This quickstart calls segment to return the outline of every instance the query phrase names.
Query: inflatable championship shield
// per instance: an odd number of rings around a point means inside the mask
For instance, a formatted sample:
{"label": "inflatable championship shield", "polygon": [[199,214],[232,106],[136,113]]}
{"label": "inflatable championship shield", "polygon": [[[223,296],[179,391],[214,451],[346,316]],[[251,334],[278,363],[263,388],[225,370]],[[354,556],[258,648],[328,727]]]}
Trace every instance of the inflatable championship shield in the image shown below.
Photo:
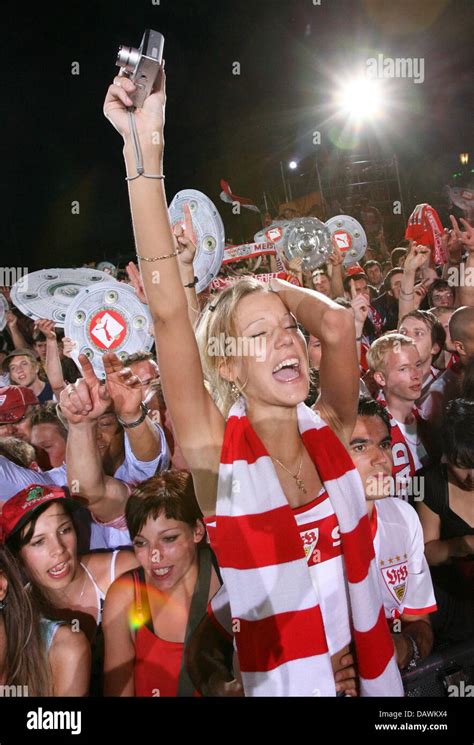
{"label": "inflatable championship shield", "polygon": [[193,264],[194,274],[198,279],[196,286],[196,292],[201,292],[206,289],[214,277],[218,274],[223,260],[225,239],[224,226],[220,215],[212,201],[202,192],[188,188],[177,193],[169,206],[169,214],[172,227],[179,223],[184,223],[184,205],[189,204],[193,225],[197,239],[197,249]]}
{"label": "inflatable championship shield", "polygon": [[81,290],[85,287],[93,287],[113,281],[109,274],[98,270],[83,267],[81,268],[57,268],[40,270],[26,275],[13,285],[11,289],[11,299],[13,304],[20,309],[23,314],[36,320],[43,318],[53,320],[57,326],[64,327],[67,308]]}
{"label": "inflatable championship shield", "polygon": [[101,356],[106,352],[114,352],[121,359],[125,359],[128,355],[142,351],[149,352],[153,345],[154,340],[149,330],[153,326],[148,307],[141,303],[132,287],[126,284],[110,281],[99,286],[83,288],[69,305],[67,309],[65,323],[65,335],[77,343],[71,355],[77,364],[80,353],[86,355],[91,362],[98,377],[104,380],[105,376]]}
{"label": "inflatable championship shield", "polygon": [[336,215],[325,222],[331,234],[334,243],[344,256],[343,262],[346,267],[359,262],[365,254],[367,247],[367,239],[365,231],[361,224],[354,218],[348,215]]}

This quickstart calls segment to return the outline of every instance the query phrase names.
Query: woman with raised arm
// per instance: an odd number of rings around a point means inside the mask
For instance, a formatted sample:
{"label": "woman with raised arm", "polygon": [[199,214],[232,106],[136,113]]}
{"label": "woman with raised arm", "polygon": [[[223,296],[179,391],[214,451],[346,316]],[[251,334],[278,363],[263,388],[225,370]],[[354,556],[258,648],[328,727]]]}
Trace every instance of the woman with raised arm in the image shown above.
{"label": "woman with raised arm", "polygon": [[[210,533],[229,596],[245,695],[336,695],[334,675],[354,641],[362,695],[402,695],[402,687],[376,583],[372,543],[361,481],[341,441],[348,441],[356,419],[359,379],[352,314],[320,294],[276,280],[269,289],[254,280],[242,280],[222,292],[204,312],[197,332],[200,350],[188,314],[186,296],[176,257],[182,248],[174,238],[169,221],[163,177],[165,92],[163,74],[160,87],[146,100],[142,110],[129,110],[134,83],[118,75],[107,91],[103,112],[122,136],[137,254],[154,327],[164,394],[180,445],[192,473],[198,500],[205,517],[217,515]],[[338,437],[304,404],[309,385],[307,348],[297,322],[322,341],[321,399],[339,424]],[[141,148],[144,173],[139,173],[136,162],[137,139]]]}

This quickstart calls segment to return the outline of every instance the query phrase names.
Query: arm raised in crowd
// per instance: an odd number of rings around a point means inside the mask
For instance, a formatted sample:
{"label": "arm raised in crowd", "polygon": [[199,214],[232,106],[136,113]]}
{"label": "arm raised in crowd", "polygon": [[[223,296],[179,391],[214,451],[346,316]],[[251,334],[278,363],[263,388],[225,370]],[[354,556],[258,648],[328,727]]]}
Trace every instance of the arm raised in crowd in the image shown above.
{"label": "arm raised in crowd", "polygon": [[415,292],[415,284],[416,272],[426,264],[429,258],[430,248],[420,245],[412,245],[406,257],[404,267],[402,278],[399,302],[399,320],[407,313],[417,309],[423,297]]}
{"label": "arm raised in crowd", "polygon": [[84,376],[73,385],[69,385],[61,392],[60,399],[61,410],[69,424],[66,459],[68,484],[72,493],[77,494],[87,501],[87,505],[96,519],[102,522],[108,522],[122,515],[129,495],[128,487],[122,482],[105,474],[101,456],[97,441],[97,419],[111,409],[112,402],[105,385],[101,385],[85,356],[81,355],[80,360]]}
{"label": "arm raised in crowd", "polygon": [[342,307],[320,293],[310,290],[296,287],[282,280],[272,279],[271,288],[278,293],[289,310],[309,333],[320,340],[322,350],[320,372],[321,395],[319,401],[326,407],[333,411],[340,423],[345,436],[349,437],[354,427],[357,415],[357,406],[359,391],[359,372],[356,347],[354,318],[352,312]]}
{"label": "arm raised in crowd", "polygon": [[54,321],[46,319],[41,319],[36,321],[35,328],[43,333],[46,339],[46,374],[49,382],[57,399],[59,399],[60,393],[65,387],[65,383],[63,375],[56,334],[54,330],[55,326]]}
{"label": "arm raised in crowd", "polygon": [[[192,326],[194,327],[199,317],[200,311],[200,306],[195,287],[195,280],[193,263],[196,250],[196,237],[192,222],[192,218],[189,205],[184,205],[185,220],[184,225],[176,225],[174,228],[174,234],[176,241],[177,248],[182,249],[178,255],[179,268],[188,306],[188,315]],[[137,267],[132,261],[126,267],[128,275],[135,290],[139,298],[144,304],[148,304],[144,288],[142,277]]]}
{"label": "arm raised in crowd", "polygon": [[451,215],[451,220],[457,238],[460,243],[468,249],[468,255],[464,267],[464,282],[459,274],[459,280],[457,283],[457,298],[459,306],[474,306],[474,229],[465,219],[461,218],[460,220],[466,230],[461,231],[454,217]]}
{"label": "arm raised in crowd", "polygon": [[331,288],[331,297],[333,298],[344,297],[344,290],[343,281],[344,277],[343,262],[343,257],[341,252],[337,246],[335,246],[333,251],[328,260],[328,264],[331,268],[330,276]]}
{"label": "arm raised in crowd", "polygon": [[8,311],[6,315],[7,325],[8,330],[11,336],[14,347],[18,349],[22,348],[26,348],[31,347],[26,341],[18,326],[18,316],[12,311]]}
{"label": "arm raised in crowd", "polygon": [[[128,440],[133,454],[137,460],[146,462],[154,460],[159,456],[162,446],[162,441],[158,431],[149,416],[143,416],[141,380],[128,368],[124,368],[122,363],[115,354],[104,354],[102,358],[106,375],[106,381],[107,391],[113,405],[113,410],[123,425],[131,425],[143,419],[138,425],[126,428]],[[92,386],[97,385],[93,379],[97,380],[91,364],[86,358],[81,366]]]}
{"label": "arm raised in crowd", "polygon": [[356,293],[354,280],[351,280],[350,284],[351,300],[351,304],[354,314],[356,340],[357,358],[360,365],[361,359],[362,345],[361,343],[364,325],[368,315],[369,310],[369,306],[365,295]]}
{"label": "arm raised in crowd", "polygon": [[[202,471],[217,467],[224,429],[224,419],[205,388],[199,352],[188,310],[188,304],[177,257],[183,246],[178,248],[170,224],[163,179],[140,177],[129,181],[129,193],[136,247],[147,300],[153,321],[163,391],[177,437],[185,458],[191,469]],[[163,72],[160,88],[147,98],[142,109],[135,111],[134,116],[146,174],[161,175],[163,171],[165,93]],[[136,162],[127,109],[131,104],[128,94],[136,88],[130,80],[117,76],[108,90],[104,105],[104,113],[124,139],[124,156],[128,178],[136,177]]]}

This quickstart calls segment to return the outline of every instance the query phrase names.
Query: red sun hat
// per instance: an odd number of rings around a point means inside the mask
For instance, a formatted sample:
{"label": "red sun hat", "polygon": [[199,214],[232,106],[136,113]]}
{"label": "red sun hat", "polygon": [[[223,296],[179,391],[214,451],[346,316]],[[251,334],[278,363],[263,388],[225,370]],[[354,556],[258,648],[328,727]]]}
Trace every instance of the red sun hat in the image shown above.
{"label": "red sun hat", "polygon": [[33,483],[28,486],[6,501],[4,502],[2,511],[0,515],[0,537],[4,542],[13,534],[19,531],[32,519],[37,508],[47,502],[51,502],[60,500],[74,509],[80,506],[79,502],[71,498],[67,489],[65,488],[53,485],[42,485]]}
{"label": "red sun hat", "polygon": [[0,425],[5,424],[13,423],[17,422],[23,418],[29,405],[35,405],[39,404],[38,398],[30,388],[23,386],[10,385],[5,387],[0,387]]}

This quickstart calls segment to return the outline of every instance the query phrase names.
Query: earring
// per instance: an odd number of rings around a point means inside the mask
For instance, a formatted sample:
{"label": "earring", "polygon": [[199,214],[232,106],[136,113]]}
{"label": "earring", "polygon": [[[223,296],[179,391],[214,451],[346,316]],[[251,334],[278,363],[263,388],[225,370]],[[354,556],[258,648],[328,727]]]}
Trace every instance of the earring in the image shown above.
{"label": "earring", "polygon": [[4,607],[5,609],[6,604],[5,599],[4,601],[0,601],[0,611],[3,611]]}
{"label": "earring", "polygon": [[235,383],[231,383],[231,394],[233,399],[236,400],[237,400],[240,394],[240,393]]}

